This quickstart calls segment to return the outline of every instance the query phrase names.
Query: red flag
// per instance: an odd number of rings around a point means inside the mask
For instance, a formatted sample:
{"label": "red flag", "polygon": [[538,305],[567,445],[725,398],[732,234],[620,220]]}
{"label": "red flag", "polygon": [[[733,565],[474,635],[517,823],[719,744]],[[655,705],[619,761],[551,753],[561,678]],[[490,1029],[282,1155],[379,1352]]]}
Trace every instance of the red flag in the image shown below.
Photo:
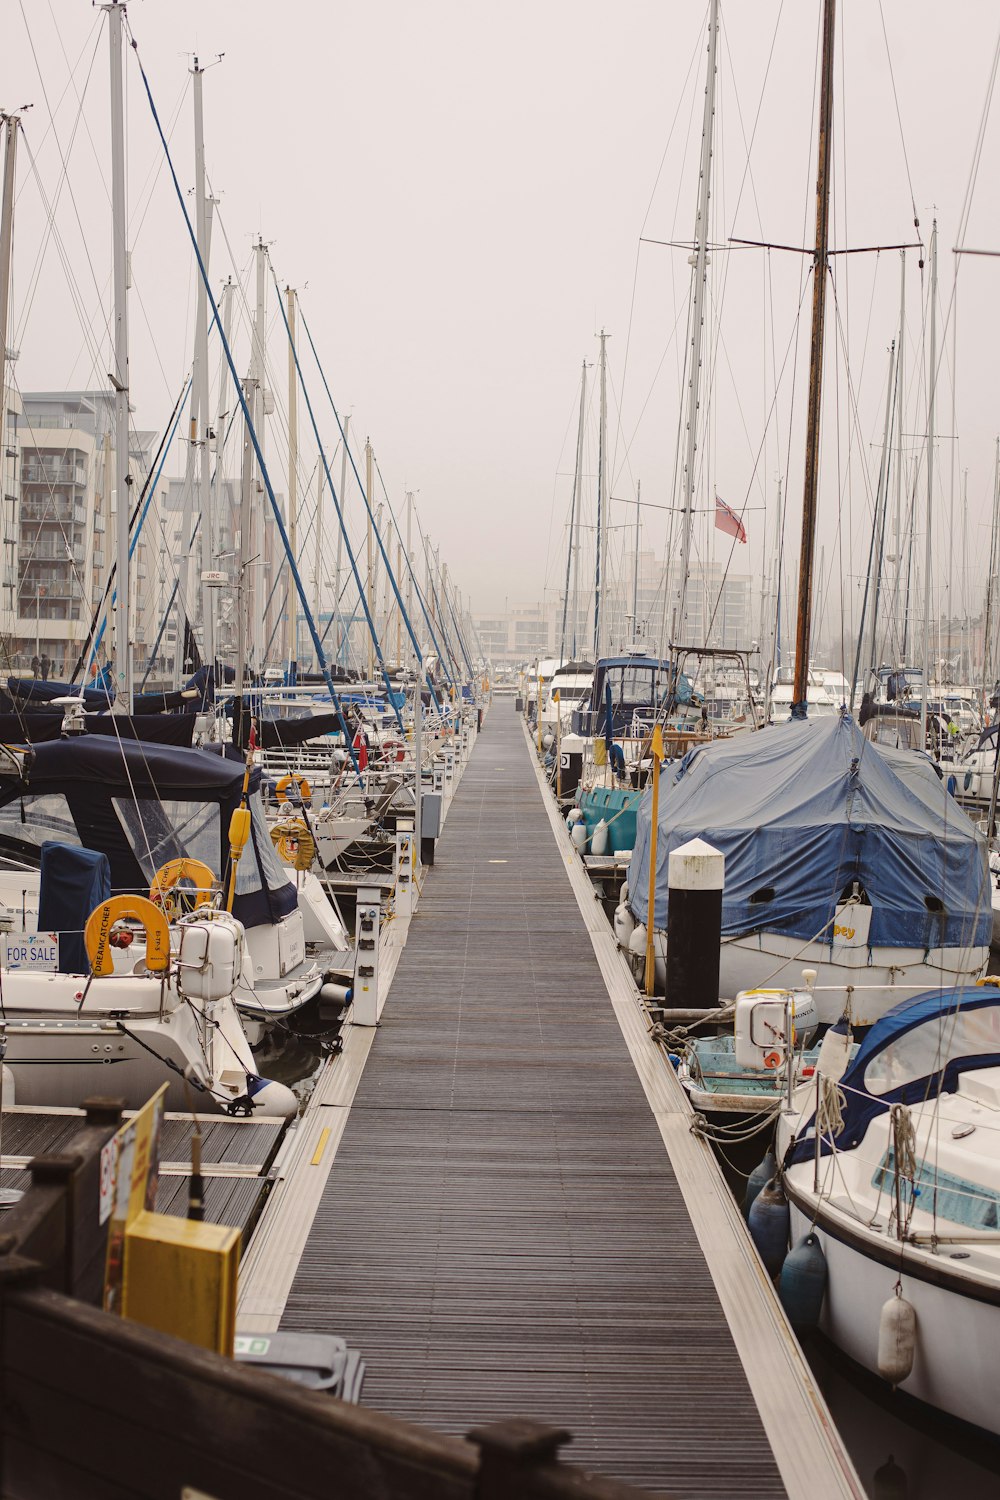
{"label": "red flag", "polygon": [[368,750],[367,739],[363,731],[359,729],[354,738],[352,747],[357,753],[358,770],[363,771],[367,768],[368,760]]}
{"label": "red flag", "polygon": [[732,536],[742,543],[747,543],[747,534],[742,522],[736,513],[716,495],[715,500],[715,527]]}

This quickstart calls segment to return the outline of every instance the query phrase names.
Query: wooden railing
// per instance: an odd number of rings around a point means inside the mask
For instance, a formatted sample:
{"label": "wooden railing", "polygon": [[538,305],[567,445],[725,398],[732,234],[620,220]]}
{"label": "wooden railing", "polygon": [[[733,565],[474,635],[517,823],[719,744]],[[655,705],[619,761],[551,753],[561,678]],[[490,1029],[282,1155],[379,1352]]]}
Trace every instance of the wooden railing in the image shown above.
{"label": "wooden railing", "polygon": [[83,1126],[66,1154],[35,1158],[26,1196],[0,1220],[0,1491],[4,1500],[39,1500],[60,1495],[79,1500],[180,1499],[183,1492],[223,1500],[391,1500],[637,1500],[639,1491],[559,1461],[559,1450],[571,1434],[523,1419],[473,1429],[466,1440],[451,1438],[303,1387],[105,1313],[100,1307],[105,1231],[98,1223],[100,1152],[121,1117],[113,1101],[90,1101]]}

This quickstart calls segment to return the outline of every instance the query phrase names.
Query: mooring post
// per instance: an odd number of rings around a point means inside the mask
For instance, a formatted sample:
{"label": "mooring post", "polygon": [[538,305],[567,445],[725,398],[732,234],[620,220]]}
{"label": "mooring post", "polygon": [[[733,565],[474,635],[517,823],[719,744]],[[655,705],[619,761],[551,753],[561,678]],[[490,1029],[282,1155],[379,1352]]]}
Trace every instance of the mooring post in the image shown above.
{"label": "mooring post", "polygon": [[476,1500],[507,1500],[524,1493],[532,1475],[542,1468],[549,1470],[558,1463],[558,1449],[572,1439],[569,1431],[524,1419],[515,1418],[470,1430],[467,1437],[480,1448],[480,1467],[475,1493]]}
{"label": "mooring post", "polygon": [[666,977],[667,1004],[689,1007],[714,1007],[718,1004],[725,856],[703,840],[696,838],[670,852],[668,864],[668,903]]}

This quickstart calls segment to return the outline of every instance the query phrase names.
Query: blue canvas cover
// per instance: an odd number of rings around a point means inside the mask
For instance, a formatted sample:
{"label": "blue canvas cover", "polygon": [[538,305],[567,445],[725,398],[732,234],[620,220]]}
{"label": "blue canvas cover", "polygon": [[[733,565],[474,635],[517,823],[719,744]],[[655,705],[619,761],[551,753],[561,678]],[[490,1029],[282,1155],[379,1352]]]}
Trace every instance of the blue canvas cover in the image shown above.
{"label": "blue canvas cover", "polygon": [[[703,838],[726,856],[722,931],[727,937],[765,930],[809,941],[829,922],[851,882],[857,880],[872,906],[870,945],[912,947],[989,946],[992,914],[985,841],[948,793],[929,762],[911,752],[886,752],[865,740],[854,720],[845,715],[786,723],[693,749],[676,768],[664,768],[660,788],[655,910],[656,927],[666,926],[669,852],[694,837]],[[647,920],[651,790],[647,788],[638,811],[636,843],[629,873],[629,904],[639,920]]]}
{"label": "blue canvas cover", "polygon": [[[992,984],[939,988],[919,994],[893,1007],[869,1032],[840,1082],[845,1098],[843,1124],[833,1143],[824,1135],[819,1154],[854,1148],[860,1144],[872,1119],[896,1103],[918,1103],[939,1094],[956,1092],[962,1073],[1000,1065],[1000,993]],[[871,1093],[866,1080],[871,1062],[898,1044],[910,1033],[932,1027],[930,1042],[922,1051],[931,1061],[929,1069],[902,1070],[898,1083],[892,1087],[891,1064],[886,1069],[881,1092]],[[789,1148],[784,1165],[810,1159],[815,1155],[815,1119],[812,1115]],[[975,1017],[971,1026],[958,1025],[958,1017]]]}
{"label": "blue canvas cover", "polygon": [[59,970],[64,973],[85,974],[90,969],[83,938],[83,929],[88,916],[111,895],[110,861],[103,853],[54,841],[46,841],[41,844],[38,925],[40,932],[55,932],[59,934]]}
{"label": "blue canvas cover", "polygon": [[[142,846],[165,848],[174,831],[160,804],[175,800],[218,807],[219,852],[207,861],[217,875],[228,870],[228,831],[231,814],[240,803],[245,764],[237,751],[233,760],[216,749],[185,749],[131,740],[118,742],[105,736],[85,735],[34,746],[23,777],[0,774],[0,808],[22,809],[34,797],[57,796],[65,803],[82,846],[108,856],[114,892],[146,893],[157,864],[143,868],[122,823],[126,808],[136,807]],[[251,841],[240,862],[233,913],[247,928],[277,921],[298,908],[296,887],[279,863],[268,835],[259,796],[261,772],[256,766],[250,776]],[[180,843],[163,857],[178,857],[191,851]],[[17,829],[17,812],[6,829],[8,836]]]}
{"label": "blue canvas cover", "polygon": [[41,679],[24,679],[9,677],[7,681],[7,690],[12,700],[25,706],[36,704],[43,705],[58,697],[80,697],[87,711],[105,711],[115,699],[114,687],[100,686],[82,688],[77,685]]}

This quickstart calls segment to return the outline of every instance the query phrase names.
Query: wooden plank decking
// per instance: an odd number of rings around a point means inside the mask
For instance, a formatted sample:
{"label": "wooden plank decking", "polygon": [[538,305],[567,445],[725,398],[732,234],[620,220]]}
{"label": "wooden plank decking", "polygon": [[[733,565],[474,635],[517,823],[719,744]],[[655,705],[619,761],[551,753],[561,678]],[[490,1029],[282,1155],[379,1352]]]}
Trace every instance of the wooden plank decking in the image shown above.
{"label": "wooden plank decking", "polygon": [[[232,1225],[247,1235],[257,1219],[268,1188],[268,1173],[286,1129],[285,1121],[278,1119],[227,1118],[216,1115],[200,1115],[205,1215],[207,1221]],[[0,1185],[26,1190],[30,1182],[28,1163],[36,1156],[70,1150],[85,1115],[81,1109],[52,1110],[17,1107],[3,1116],[0,1167]],[[191,1116],[170,1112],[165,1116],[161,1139],[161,1163],[156,1210],[184,1218],[187,1212],[192,1124]]]}
{"label": "wooden plank decking", "polygon": [[491,712],[458,789],[282,1320],[282,1327],[336,1331],[362,1350],[368,1363],[365,1400],[376,1408],[456,1434],[479,1422],[518,1414],[569,1427],[575,1436],[571,1456],[591,1468],[680,1496],[781,1495],[784,1487],[663,1143],[628,1053],[545,811],[518,718],[506,703]]}

